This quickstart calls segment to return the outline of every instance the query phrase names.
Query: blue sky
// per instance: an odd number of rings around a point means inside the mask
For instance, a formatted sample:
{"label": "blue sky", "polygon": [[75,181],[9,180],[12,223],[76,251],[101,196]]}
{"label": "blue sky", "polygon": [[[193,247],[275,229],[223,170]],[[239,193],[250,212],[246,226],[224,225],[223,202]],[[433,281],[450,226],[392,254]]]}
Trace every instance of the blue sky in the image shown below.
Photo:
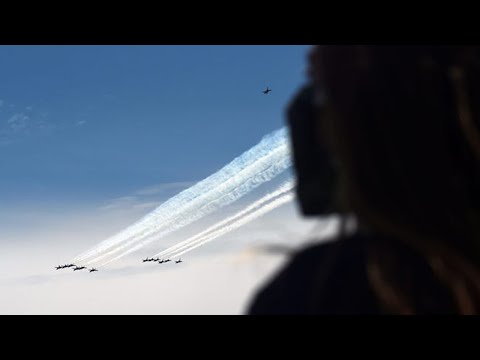
{"label": "blue sky", "polygon": [[[255,247],[265,244],[276,243],[298,246],[312,238],[310,234],[316,222],[301,217],[294,203],[288,204],[222,237],[215,243],[190,253],[178,267],[143,267],[140,260],[195,233],[244,208],[242,204],[235,203],[148,247],[92,276],[88,273],[57,272],[53,266],[69,260],[121,231],[154,209],[167,198],[210,175],[259,142],[263,136],[285,125],[284,111],[292,96],[305,79],[306,57],[308,46],[0,46],[0,294],[0,313],[74,313],[159,313],[164,314],[241,313],[255,288],[283,262],[284,258],[268,257]],[[282,180],[280,176],[251,196],[256,199]],[[267,96],[261,94],[266,85],[274,90]]]}
{"label": "blue sky", "polygon": [[[284,111],[289,99],[303,81],[307,46],[0,46],[0,207],[42,204],[80,204],[84,202],[102,202],[160,184],[195,181],[206,177],[258,142],[262,136],[284,125]],[[274,91],[265,97],[261,92],[268,85]]]}

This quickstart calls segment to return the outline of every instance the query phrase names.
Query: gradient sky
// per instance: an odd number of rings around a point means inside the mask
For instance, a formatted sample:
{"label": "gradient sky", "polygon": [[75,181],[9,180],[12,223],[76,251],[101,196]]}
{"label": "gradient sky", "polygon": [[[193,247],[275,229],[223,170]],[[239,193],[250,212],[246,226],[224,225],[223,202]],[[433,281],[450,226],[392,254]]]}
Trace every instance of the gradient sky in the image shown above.
{"label": "gradient sky", "polygon": [[[89,202],[100,203],[157,184],[195,181],[206,177],[258,142],[260,137],[284,125],[284,109],[294,91],[303,81],[307,46],[0,46],[0,191],[1,207],[41,204],[45,206]],[[267,85],[274,90],[268,97],[260,93]]]}
{"label": "gradient sky", "polygon": [[[0,313],[241,313],[252,293],[285,259],[260,256],[251,248],[273,242],[294,246],[304,242],[314,223],[301,218],[293,202],[191,254],[180,267],[139,267],[141,257],[152,255],[153,247],[147,248],[94,275],[54,271],[53,266],[64,262],[129,226],[171,196],[210,175],[259,142],[263,136],[285,125],[284,111],[290,99],[305,79],[305,65],[308,46],[0,46],[0,293],[7,295],[0,298]],[[219,216],[234,212],[238,203],[193,226],[205,227]],[[174,243],[183,240],[182,234],[176,234],[167,241]],[[324,238],[336,230],[330,226],[323,230]],[[261,93],[267,85],[274,91],[267,96]],[[161,248],[169,244],[161,242],[155,245]]]}

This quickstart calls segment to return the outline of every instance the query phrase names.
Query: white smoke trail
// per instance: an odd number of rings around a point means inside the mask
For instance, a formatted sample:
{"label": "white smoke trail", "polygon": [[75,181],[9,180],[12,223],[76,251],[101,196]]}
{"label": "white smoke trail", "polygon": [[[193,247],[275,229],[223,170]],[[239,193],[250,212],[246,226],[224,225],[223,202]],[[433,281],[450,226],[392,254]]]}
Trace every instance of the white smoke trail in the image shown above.
{"label": "white smoke trail", "polygon": [[[230,217],[215,224],[198,234],[188,239],[165,250],[154,256],[154,258],[165,255],[168,252],[177,251],[188,246],[190,242],[202,237],[211,232],[243,216],[249,212],[261,206],[267,202],[293,189],[294,187],[294,183],[293,176],[290,176],[290,179],[285,181],[278,189],[264,196],[260,199],[251,204],[241,211]],[[104,266],[126,255],[122,254],[98,266]],[[105,257],[104,256],[95,259],[95,263]],[[130,253],[138,249],[137,247],[127,252]],[[158,240],[157,236],[156,238],[151,240]]]}
{"label": "white smoke trail", "polygon": [[[78,263],[90,258],[98,256],[100,253],[138,236],[147,236],[158,230],[158,228],[170,223],[183,214],[189,211],[191,213],[213,201],[219,196],[234,190],[235,186],[256,174],[265,170],[282,160],[285,168],[291,166],[290,156],[288,144],[287,129],[283,128],[263,138],[261,142],[246,152],[216,173],[170,199],[163,204],[154,211],[120,233],[106,240],[72,260],[73,263]],[[283,171],[282,167],[273,167],[278,171]],[[159,225],[153,227],[154,223]]]}
{"label": "white smoke trail", "polygon": [[232,177],[239,171],[253,164],[259,159],[275,150],[279,147],[285,146],[287,142],[287,131],[285,127],[264,137],[259,144],[255,146],[230,163],[219,171],[193,186],[170,199],[160,206],[155,210],[122,232],[104,241],[90,250],[76,257],[73,261],[81,261],[104,250],[116,245],[147,228],[150,221],[161,222],[174,214],[182,211],[183,207],[199,196],[215,188]]}
{"label": "white smoke trail", "polygon": [[[152,225],[146,234],[133,239],[126,243],[117,247],[105,254],[96,257],[87,263],[89,265],[97,262],[107,257],[124,250],[125,251],[110,261],[111,262],[117,260],[153,242],[158,240],[179,229],[205,216],[222,207],[232,203],[262,184],[273,179],[291,166],[291,158],[283,156],[279,158],[279,162],[272,165],[262,172],[254,171],[251,177],[246,179],[245,181],[231,191],[220,197],[222,191],[218,190],[216,194],[211,194],[217,197],[201,208],[196,207],[191,211],[187,211],[170,221],[163,224],[159,224],[158,226]],[[238,183],[238,178],[243,179],[244,175],[240,174],[236,177],[231,179],[231,182]],[[249,173],[254,170],[250,168]],[[231,186],[226,187],[230,190]]]}
{"label": "white smoke trail", "polygon": [[172,257],[179,257],[191,251],[235,230],[242,226],[263,216],[275,209],[293,200],[295,196],[293,192],[290,192],[276,199],[233,223],[206,236],[198,240],[193,244],[186,249],[175,253],[170,256]]}
{"label": "white smoke trail", "polygon": [[267,194],[258,200],[254,202],[239,212],[213,225],[205,230],[194,236],[171,247],[153,256],[154,258],[163,257],[170,253],[179,251],[189,246],[193,242],[198,239],[202,238],[206,235],[221,228],[229,223],[238,219],[242,217],[252,211],[258,208],[271,200],[290,191],[294,188],[295,184],[293,179],[289,179],[282,184],[279,188],[272,192]]}

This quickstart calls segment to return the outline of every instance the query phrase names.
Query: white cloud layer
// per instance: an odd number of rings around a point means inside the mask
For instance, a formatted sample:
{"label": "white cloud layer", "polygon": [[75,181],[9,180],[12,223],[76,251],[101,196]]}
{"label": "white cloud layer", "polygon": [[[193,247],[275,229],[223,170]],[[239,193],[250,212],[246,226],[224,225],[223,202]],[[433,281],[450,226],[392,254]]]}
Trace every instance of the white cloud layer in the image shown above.
{"label": "white cloud layer", "polygon": [[[182,264],[161,265],[141,263],[141,258],[152,254],[160,248],[182,240],[181,233],[159,247],[151,247],[132,255],[97,273],[78,272],[74,273],[70,270],[56,271],[53,267],[64,262],[75,254],[135,220],[139,213],[125,211],[121,217],[105,212],[91,210],[80,213],[68,211],[61,215],[49,216],[47,208],[28,217],[36,216],[37,226],[21,226],[8,232],[0,228],[1,247],[0,258],[0,314],[243,314],[256,290],[283,265],[286,258],[278,253],[266,254],[258,250],[273,245],[288,247],[303,246],[312,235],[311,231],[319,221],[306,221],[299,216],[294,205],[289,204],[248,225],[189,254]],[[316,233],[322,238],[330,236],[335,232],[335,221],[327,221]],[[204,227],[209,224],[196,224]]]}

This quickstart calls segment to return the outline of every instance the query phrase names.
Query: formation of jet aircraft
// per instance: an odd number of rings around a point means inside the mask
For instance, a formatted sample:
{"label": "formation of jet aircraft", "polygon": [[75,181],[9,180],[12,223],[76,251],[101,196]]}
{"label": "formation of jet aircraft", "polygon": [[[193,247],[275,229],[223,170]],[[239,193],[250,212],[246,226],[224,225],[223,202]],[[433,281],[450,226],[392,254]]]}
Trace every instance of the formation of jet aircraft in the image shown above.
{"label": "formation of jet aircraft", "polygon": [[[100,271],[96,268],[92,268],[88,269],[87,267],[83,266],[78,266],[74,264],[67,264],[65,265],[61,265],[55,266],[55,270],[60,270],[69,268],[73,268],[73,272],[74,271],[88,270],[91,273]],[[162,264],[167,263],[172,261],[173,260],[169,259],[149,258],[147,258],[142,260],[143,263],[150,262],[157,262],[158,264]],[[179,259],[174,262],[177,264],[181,263],[184,261],[181,259]]]}
{"label": "formation of jet aircraft", "polygon": [[59,270],[68,268],[75,267],[75,265],[73,264],[68,264],[66,265],[60,265],[55,267],[56,270]]}
{"label": "formation of jet aircraft", "polygon": [[[147,258],[142,260],[143,263],[148,262],[157,262],[158,264],[162,264],[167,263],[172,261],[171,259],[167,259],[151,258]],[[176,264],[183,262],[181,259],[175,261]]]}
{"label": "formation of jet aircraft", "polygon": [[[56,270],[60,270],[69,268],[73,268],[73,271],[78,271],[88,269],[84,266],[78,266],[74,264],[68,264],[66,265],[60,265],[55,267]],[[90,273],[93,272],[98,272],[98,269],[92,268],[88,270]]]}

